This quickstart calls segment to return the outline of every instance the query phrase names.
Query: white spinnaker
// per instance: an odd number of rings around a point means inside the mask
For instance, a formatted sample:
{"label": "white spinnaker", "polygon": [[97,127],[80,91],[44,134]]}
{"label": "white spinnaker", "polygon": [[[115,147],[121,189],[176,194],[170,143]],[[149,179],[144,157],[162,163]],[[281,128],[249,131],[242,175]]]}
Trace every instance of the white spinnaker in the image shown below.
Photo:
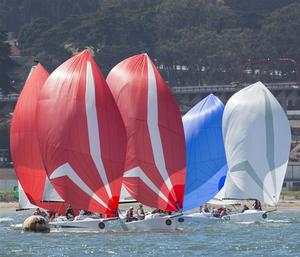
{"label": "white spinnaker", "polygon": [[48,177],[46,175],[44,190],[43,197],[43,201],[49,201],[60,202],[64,202],[64,201],[57,192],[51,183]]}
{"label": "white spinnaker", "polygon": [[18,208],[21,209],[26,209],[37,208],[37,206],[36,206],[32,204],[31,204],[24,191],[19,181],[18,182],[18,190],[19,204]]}
{"label": "white spinnaker", "polygon": [[258,199],[270,205],[274,206],[278,202],[288,162],[291,139],[291,134],[288,120],[284,111],[276,99],[272,94],[260,81],[241,90],[232,96],[226,104],[223,116],[223,136],[228,166],[228,172],[224,187],[224,198],[241,199]]}

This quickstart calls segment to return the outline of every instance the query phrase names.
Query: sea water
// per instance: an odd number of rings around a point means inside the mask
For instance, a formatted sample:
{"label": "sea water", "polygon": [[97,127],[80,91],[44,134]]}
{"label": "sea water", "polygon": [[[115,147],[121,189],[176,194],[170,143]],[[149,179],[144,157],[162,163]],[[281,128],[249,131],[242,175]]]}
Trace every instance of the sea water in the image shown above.
{"label": "sea water", "polygon": [[65,257],[94,256],[136,256],[140,257],[155,256],[172,256],[176,257],[183,256],[257,256],[300,256],[300,212],[294,211],[275,212],[269,215],[270,220],[265,223],[226,223],[218,221],[217,222],[193,223],[181,223],[178,231],[174,233],[136,233],[122,232],[120,226],[116,223],[112,225],[115,232],[103,233],[62,233],[62,232],[43,234],[37,233],[23,233],[12,228],[10,225],[23,222],[25,218],[29,216],[31,212],[0,211],[0,257],[9,256],[9,257],[20,256],[36,256],[40,257],[49,256]]}

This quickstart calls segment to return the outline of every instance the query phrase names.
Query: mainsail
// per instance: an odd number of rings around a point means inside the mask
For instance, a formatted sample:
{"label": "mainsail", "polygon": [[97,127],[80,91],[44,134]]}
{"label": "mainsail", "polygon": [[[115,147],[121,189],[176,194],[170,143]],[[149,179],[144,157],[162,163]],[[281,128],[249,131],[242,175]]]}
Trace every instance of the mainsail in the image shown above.
{"label": "mainsail", "polygon": [[49,77],[42,88],[38,105],[38,132],[42,155],[50,181],[61,197],[75,208],[101,213],[110,216],[116,215],[117,211],[122,181],[126,151],[126,131],[119,111],[115,103],[112,95],[98,67],[89,52],[86,50],[81,53],[69,59],[56,69]]}
{"label": "mainsail", "polygon": [[119,108],[127,130],[128,144],[124,178],[123,182],[126,188],[133,198],[149,206],[165,210],[174,211],[178,210],[182,207],[183,199],[185,175],[185,147],[183,127],[180,112],[175,100],[159,73],[147,54],[141,54],[129,58],[116,65],[111,71],[107,78],[107,82]]}
{"label": "mainsail", "polygon": [[274,206],[278,201],[288,162],[290,149],[291,135],[289,123],[285,113],[280,105],[272,94],[260,81],[239,91],[230,98],[225,107],[223,118],[223,135],[225,148],[229,171],[225,183],[224,197],[236,199],[258,199],[270,205]]}
{"label": "mainsail", "polygon": [[32,204],[31,204],[24,191],[19,181],[18,182],[18,209],[16,210],[25,210],[30,209],[37,208],[37,206]]}
{"label": "mainsail", "polygon": [[227,170],[227,166],[222,134],[222,117],[224,109],[224,106],[217,96],[210,94],[196,105],[187,113],[183,116],[183,123],[185,135],[186,147],[186,155],[187,161],[185,190],[184,201],[184,210],[186,211],[200,206],[213,198],[223,186]]}
{"label": "mainsail", "polygon": [[11,124],[10,137],[10,146],[12,158],[18,179],[21,186],[20,188],[20,192],[24,191],[31,204],[50,210],[57,212],[64,213],[65,209],[65,204],[61,203],[42,203],[45,183],[47,177],[43,161],[41,157],[37,134],[36,123],[36,111],[38,99],[42,86],[49,75],[42,65],[38,64],[35,68],[31,70],[30,74],[27,79],[19,98],[15,108]]}

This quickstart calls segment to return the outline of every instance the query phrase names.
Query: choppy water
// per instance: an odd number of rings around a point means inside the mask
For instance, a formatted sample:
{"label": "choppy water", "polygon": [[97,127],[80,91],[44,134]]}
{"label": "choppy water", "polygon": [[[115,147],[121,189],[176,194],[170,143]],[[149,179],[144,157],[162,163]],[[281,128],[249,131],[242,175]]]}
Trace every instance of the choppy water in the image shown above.
{"label": "choppy water", "polygon": [[[300,256],[300,212],[291,211],[289,212],[278,212],[268,216],[274,220],[264,224],[252,224],[212,223],[190,224],[186,223],[182,225],[183,230],[175,233],[130,233],[126,232],[96,233],[54,233],[46,234],[24,233],[12,229],[9,225],[22,222],[30,214],[27,212],[2,212],[0,214],[0,256],[36,256],[40,257],[47,256],[68,256],[72,257],[87,256],[136,256],[140,257],[155,256],[189,256],[290,256]],[[115,224],[115,229],[118,229],[118,224]]]}

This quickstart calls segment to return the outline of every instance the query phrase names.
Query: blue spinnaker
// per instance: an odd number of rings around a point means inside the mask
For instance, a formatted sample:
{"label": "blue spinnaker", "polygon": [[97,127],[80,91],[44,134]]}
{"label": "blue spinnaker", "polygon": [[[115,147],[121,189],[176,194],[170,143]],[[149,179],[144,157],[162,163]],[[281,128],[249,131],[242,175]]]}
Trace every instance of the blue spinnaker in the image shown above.
{"label": "blue spinnaker", "polygon": [[185,133],[187,162],[185,190],[183,211],[186,211],[198,207],[212,199],[222,187],[224,183],[227,171],[227,165],[222,134],[222,117],[224,109],[224,106],[220,99],[212,94],[210,94],[191,109],[183,118],[184,131]]}

